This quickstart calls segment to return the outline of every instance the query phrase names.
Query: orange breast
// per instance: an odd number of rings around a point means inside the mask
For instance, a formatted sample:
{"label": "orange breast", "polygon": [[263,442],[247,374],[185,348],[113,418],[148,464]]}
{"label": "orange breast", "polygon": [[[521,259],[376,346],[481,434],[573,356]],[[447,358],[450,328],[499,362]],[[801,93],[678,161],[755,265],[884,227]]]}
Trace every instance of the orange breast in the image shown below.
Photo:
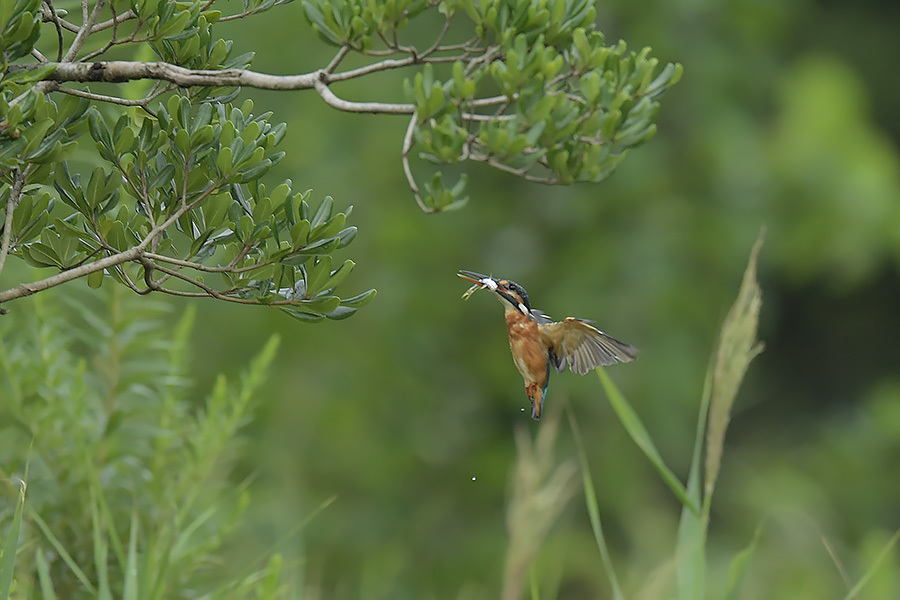
{"label": "orange breast", "polygon": [[505,314],[513,360],[524,380],[526,385],[535,383],[541,388],[545,387],[548,377],[547,364],[548,356],[547,349],[541,342],[536,322],[517,311],[510,309]]}

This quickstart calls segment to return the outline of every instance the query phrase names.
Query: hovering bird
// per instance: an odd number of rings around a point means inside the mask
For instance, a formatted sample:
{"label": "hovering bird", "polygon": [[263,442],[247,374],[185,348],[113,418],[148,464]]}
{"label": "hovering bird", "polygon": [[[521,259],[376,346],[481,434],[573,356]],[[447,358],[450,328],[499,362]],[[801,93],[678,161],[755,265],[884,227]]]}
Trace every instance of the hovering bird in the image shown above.
{"label": "hovering bird", "polygon": [[571,371],[583,375],[597,367],[634,361],[637,356],[637,349],[617,340],[597,329],[582,319],[568,317],[559,322],[554,322],[544,313],[531,307],[527,293],[518,283],[505,279],[498,279],[470,271],[460,270],[458,276],[473,283],[463,296],[464,300],[480,289],[486,289],[494,293],[505,308],[505,317],[513,360],[525,383],[525,388],[532,405],[532,418],[540,420],[549,379],[551,365],[560,373],[568,366]]}

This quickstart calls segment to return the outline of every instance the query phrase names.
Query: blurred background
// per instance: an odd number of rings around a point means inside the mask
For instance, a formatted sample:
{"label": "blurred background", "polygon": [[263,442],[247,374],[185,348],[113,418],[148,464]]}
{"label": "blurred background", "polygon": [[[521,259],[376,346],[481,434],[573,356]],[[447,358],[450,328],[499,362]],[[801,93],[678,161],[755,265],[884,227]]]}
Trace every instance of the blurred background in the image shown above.
{"label": "blurred background", "polygon": [[[257,474],[241,551],[250,555],[276,547],[322,598],[497,598],[506,548],[507,483],[516,455],[514,428],[540,429],[529,417],[522,382],[510,358],[500,305],[486,293],[461,301],[466,284],[454,275],[460,267],[514,279],[528,290],[533,304],[555,317],[577,316],[596,320],[598,327],[641,349],[640,361],[608,370],[644,420],[667,463],[686,478],[704,373],[723,317],[734,298],[752,244],[763,224],[768,230],[759,265],[764,299],[760,335],[767,349],[753,364],[735,407],[710,526],[711,596],[718,597],[728,562],[762,525],[760,545],[746,579],[743,598],[840,598],[865,571],[900,524],[900,151],[897,2],[613,0],[599,3],[597,21],[611,43],[622,37],[635,51],[648,44],[662,62],[682,62],[686,75],[662,100],[657,137],[631,154],[608,182],[547,188],[486,169],[469,169],[470,204],[459,212],[430,216],[419,212],[407,187],[399,159],[406,119],[343,114],[327,108],[316,94],[245,91],[260,112],[270,110],[289,124],[285,158],[269,176],[353,207],[359,235],[345,256],[358,262],[346,293],[377,287],[377,300],[347,321],[303,325],[276,311],[202,302],[193,341],[198,394],[221,372],[234,373],[278,331],[282,348],[256,419],[247,429],[238,475]],[[580,423],[615,564],[626,590],[638,590],[671,559],[680,506],[616,420],[595,377],[553,375],[547,404],[551,413],[569,403]],[[241,51],[256,50],[255,70],[280,74],[308,72],[327,63],[334,51],[315,38],[296,3],[219,29]],[[536,567],[542,581],[559,582],[559,598],[608,598],[608,588],[580,492],[547,538]],[[343,98],[402,101],[402,72],[334,88]],[[900,560],[895,550],[861,598],[900,598]],[[574,455],[571,431],[562,425],[556,451],[561,458]],[[337,498],[293,535],[286,535],[331,497]],[[173,302],[172,324],[187,303]]]}

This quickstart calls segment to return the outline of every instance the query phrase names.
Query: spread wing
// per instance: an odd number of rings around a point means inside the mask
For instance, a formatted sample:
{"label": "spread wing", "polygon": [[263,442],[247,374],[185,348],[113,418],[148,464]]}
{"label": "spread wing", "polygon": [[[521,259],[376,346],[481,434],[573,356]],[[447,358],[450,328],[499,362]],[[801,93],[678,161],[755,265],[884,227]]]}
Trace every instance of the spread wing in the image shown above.
{"label": "spread wing", "polygon": [[620,362],[630,362],[637,358],[637,349],[615,339],[590,325],[583,320],[569,317],[562,321],[538,325],[540,334],[550,351],[550,359],[557,371],[562,372],[568,365],[571,371],[583,375],[597,367],[610,365]]}

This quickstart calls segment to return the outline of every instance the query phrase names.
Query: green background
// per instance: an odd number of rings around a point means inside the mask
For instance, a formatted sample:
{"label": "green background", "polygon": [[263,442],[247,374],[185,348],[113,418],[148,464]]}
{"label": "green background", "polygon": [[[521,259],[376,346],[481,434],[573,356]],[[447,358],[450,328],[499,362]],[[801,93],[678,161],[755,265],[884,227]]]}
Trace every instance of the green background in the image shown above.
{"label": "green background", "polygon": [[[608,182],[548,188],[477,166],[468,169],[470,202],[462,211],[428,216],[417,209],[400,167],[404,117],[341,114],[327,107],[314,92],[242,92],[289,124],[284,159],[269,175],[269,182],[290,178],[298,190],[312,188],[314,201],[331,194],[340,208],[352,203],[359,237],[342,256],[358,262],[347,293],[377,287],[377,299],[348,321],[303,325],[274,310],[200,301],[193,343],[198,398],[219,372],[234,373],[278,331],[282,347],[254,421],[247,426],[235,480],[253,474],[252,501],[234,556],[255,556],[274,547],[286,554],[289,572],[301,573],[314,598],[497,598],[505,558],[507,482],[516,456],[513,430],[543,427],[531,421],[521,380],[510,359],[500,306],[486,293],[461,301],[466,284],[454,276],[461,267],[513,279],[527,288],[533,304],[556,318],[580,316],[641,350],[640,361],[608,371],[644,420],[669,466],[686,476],[705,369],[757,232],[768,228],[759,268],[764,297],[760,335],[767,349],[753,364],[735,407],[710,527],[711,597],[719,597],[727,563],[762,523],[760,545],[747,576],[743,598],[838,598],[861,576],[900,522],[900,354],[896,340],[900,325],[900,125],[896,4],[761,0],[613,2],[598,4],[598,23],[610,42],[623,37],[634,50],[649,44],[661,61],[684,63],[686,75],[662,100],[657,137],[632,152]],[[553,415],[569,404],[580,423],[615,564],[626,591],[639,590],[671,560],[680,506],[627,435],[605,401],[596,377],[564,374],[552,376],[547,409]],[[313,35],[297,2],[254,18],[220,26],[218,35],[235,40],[237,51],[257,51],[253,69],[274,74],[297,74],[324,66],[334,52]],[[559,581],[559,598],[607,598],[609,593],[580,493],[545,542],[535,568],[541,582]],[[333,87],[345,99],[402,101],[402,71]],[[895,551],[861,598],[900,598],[900,565]],[[574,455],[571,431],[560,428],[559,456]],[[287,535],[333,495],[337,498],[293,535]],[[172,301],[172,327],[188,303]]]}

